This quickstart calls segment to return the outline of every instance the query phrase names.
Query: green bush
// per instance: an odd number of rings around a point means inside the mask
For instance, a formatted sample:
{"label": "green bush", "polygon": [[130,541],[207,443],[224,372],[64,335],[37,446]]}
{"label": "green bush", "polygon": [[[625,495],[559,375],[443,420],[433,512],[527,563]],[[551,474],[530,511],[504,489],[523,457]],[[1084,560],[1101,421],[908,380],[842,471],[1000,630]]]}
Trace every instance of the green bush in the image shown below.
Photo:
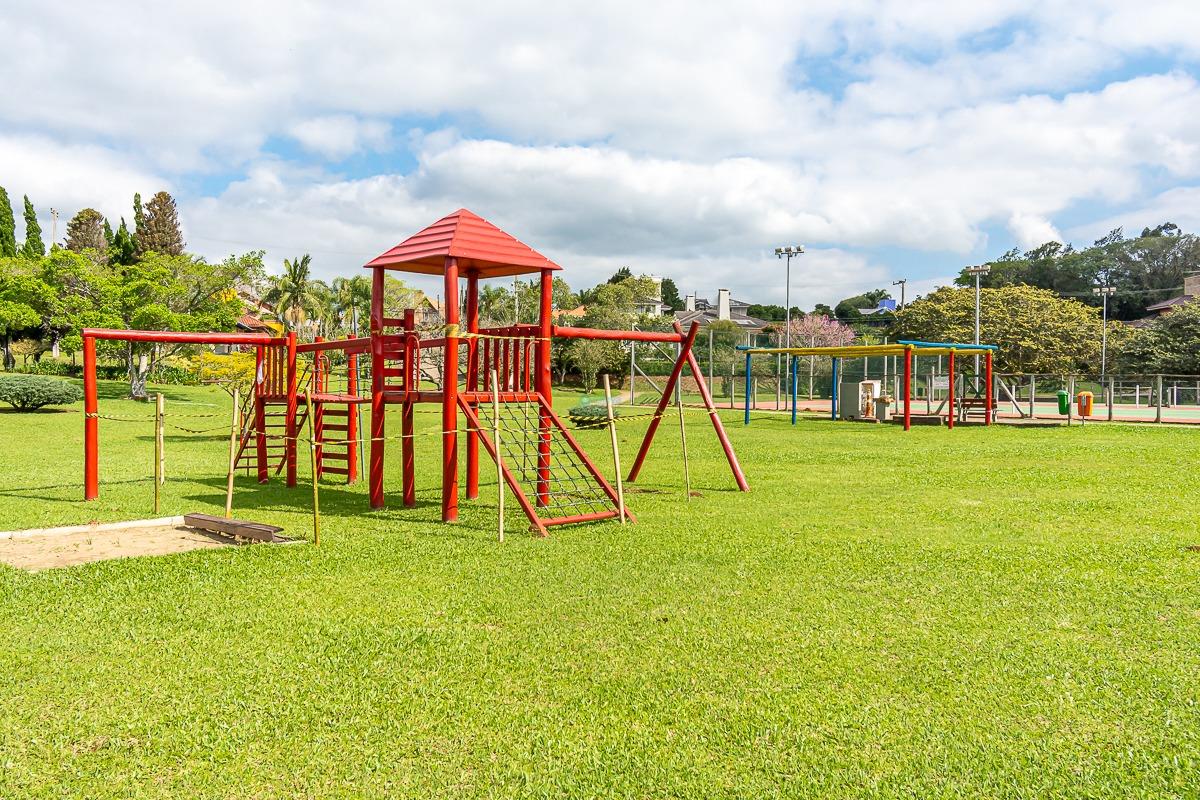
{"label": "green bush", "polygon": [[19,370],[23,373],[34,375],[47,375],[77,377],[82,376],[82,366],[52,359],[43,358],[39,361],[30,363]]}
{"label": "green bush", "polygon": [[[575,427],[584,428],[602,427],[607,425],[607,414],[605,405],[600,402],[589,402],[589,398],[585,396],[578,405],[568,410],[568,417]],[[614,407],[614,417],[619,416],[619,411]]]}
{"label": "green bush", "polygon": [[[149,382],[162,385],[200,385],[201,381],[192,367],[172,364],[163,364],[156,367],[149,376]],[[45,358],[38,362],[33,362],[23,367],[18,367],[19,373],[33,375],[50,375],[68,377],[82,377],[83,372],[82,365]],[[96,368],[97,379],[127,381],[126,367],[120,364],[98,364]]]}
{"label": "green bush", "polygon": [[64,405],[78,401],[81,397],[81,391],[73,384],[47,376],[16,374],[0,375],[0,402],[5,402],[20,411],[29,411],[49,405]]}

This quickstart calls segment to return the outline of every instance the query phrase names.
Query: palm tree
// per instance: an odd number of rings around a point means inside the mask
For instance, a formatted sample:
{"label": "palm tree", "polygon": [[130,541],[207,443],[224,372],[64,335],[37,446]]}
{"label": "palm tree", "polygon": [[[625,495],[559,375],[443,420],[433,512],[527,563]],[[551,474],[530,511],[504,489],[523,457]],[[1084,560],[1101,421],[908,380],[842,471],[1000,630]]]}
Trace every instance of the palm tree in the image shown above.
{"label": "palm tree", "polygon": [[319,308],[318,289],[310,274],[311,256],[306,253],[298,259],[290,260],[285,259],[283,263],[284,271],[283,275],[272,278],[272,285],[264,299],[274,304],[277,317],[289,328],[294,330]]}
{"label": "palm tree", "polygon": [[479,299],[479,309],[481,320],[486,324],[496,325],[505,324],[513,317],[513,304],[511,295],[507,288],[500,286],[483,286],[480,292]]}
{"label": "palm tree", "polygon": [[350,278],[337,278],[333,281],[332,288],[342,328],[357,338],[361,321],[371,304],[371,284],[363,275]]}

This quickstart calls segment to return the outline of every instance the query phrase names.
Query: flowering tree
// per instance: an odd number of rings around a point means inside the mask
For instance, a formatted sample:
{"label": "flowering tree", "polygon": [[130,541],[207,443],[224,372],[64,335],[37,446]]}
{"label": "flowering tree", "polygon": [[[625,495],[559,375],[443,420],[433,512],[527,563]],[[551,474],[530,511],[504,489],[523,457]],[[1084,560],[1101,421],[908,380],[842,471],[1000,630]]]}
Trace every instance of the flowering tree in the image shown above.
{"label": "flowering tree", "polygon": [[[852,328],[826,315],[820,315],[813,313],[797,318],[793,317],[790,322],[790,342],[793,347],[829,347],[850,345],[857,336]],[[830,363],[830,359],[811,356],[808,359],[808,396],[811,400],[814,395],[814,377],[819,368],[823,372]],[[784,346],[787,339],[787,326],[780,324],[773,335],[775,346]]]}
{"label": "flowering tree", "polygon": [[[821,347],[844,346],[850,344],[855,338],[855,332],[851,327],[825,315],[808,314],[802,317],[792,319],[790,325],[792,346]],[[774,336],[776,346],[785,346],[787,327],[781,324],[777,326]]]}

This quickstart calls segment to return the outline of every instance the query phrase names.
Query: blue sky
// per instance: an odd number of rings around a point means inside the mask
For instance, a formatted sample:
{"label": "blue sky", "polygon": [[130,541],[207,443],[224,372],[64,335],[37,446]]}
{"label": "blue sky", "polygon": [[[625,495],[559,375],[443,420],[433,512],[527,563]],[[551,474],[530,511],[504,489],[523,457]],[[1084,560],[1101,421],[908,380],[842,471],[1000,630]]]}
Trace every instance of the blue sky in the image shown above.
{"label": "blue sky", "polygon": [[1055,238],[1085,245],[1118,224],[1135,231],[1171,219],[1190,231],[1200,227],[1200,4],[999,0],[978,4],[877,0],[818,3],[752,2],[729,4],[368,3],[333,6],[212,1],[202,5],[113,3],[94,11],[17,1],[0,7],[0,27],[11,33],[0,57],[11,93],[0,109],[0,182],[14,198],[30,195],[48,232],[52,206],[65,217],[88,205],[115,219],[131,215],[131,194],[167,189],[177,196],[190,248],[208,257],[262,247],[274,269],[283,258],[309,251],[322,278],[354,273],[365,260],[454,209],[469,207],[560,262],[574,286],[591,286],[625,264],[638,272],[673,277],[684,292],[730,287],[742,298],[782,302],[782,269],[771,253],[776,244],[804,243],[808,251],[793,273],[793,297],[807,307],[908,278],[910,296],[948,280],[963,266]]}

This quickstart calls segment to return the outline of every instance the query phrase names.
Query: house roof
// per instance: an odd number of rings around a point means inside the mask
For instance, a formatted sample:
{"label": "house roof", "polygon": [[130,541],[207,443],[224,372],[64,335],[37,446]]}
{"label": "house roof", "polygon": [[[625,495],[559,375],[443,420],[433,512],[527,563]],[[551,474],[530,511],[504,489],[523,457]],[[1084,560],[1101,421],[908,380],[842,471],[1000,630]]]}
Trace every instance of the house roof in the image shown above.
{"label": "house roof", "polygon": [[424,274],[440,275],[444,273],[446,257],[457,257],[460,274],[473,271],[480,278],[502,277],[539,272],[544,269],[559,270],[560,266],[477,215],[465,209],[459,209],[408,238],[366,264],[368,268],[381,268]]}
{"label": "house roof", "polygon": [[1146,306],[1146,311],[1165,311],[1177,306],[1185,305],[1196,299],[1193,295],[1185,294]]}
{"label": "house roof", "polygon": [[273,330],[270,325],[257,317],[250,314],[243,314],[238,319],[236,323],[236,327],[242,330],[254,332],[269,332]]}
{"label": "house roof", "polygon": [[[704,310],[675,312],[675,319],[685,327],[694,321],[703,326],[719,321],[718,311],[714,308]],[[766,321],[731,311],[728,320],[742,328],[750,330],[760,330],[771,324]]]}

